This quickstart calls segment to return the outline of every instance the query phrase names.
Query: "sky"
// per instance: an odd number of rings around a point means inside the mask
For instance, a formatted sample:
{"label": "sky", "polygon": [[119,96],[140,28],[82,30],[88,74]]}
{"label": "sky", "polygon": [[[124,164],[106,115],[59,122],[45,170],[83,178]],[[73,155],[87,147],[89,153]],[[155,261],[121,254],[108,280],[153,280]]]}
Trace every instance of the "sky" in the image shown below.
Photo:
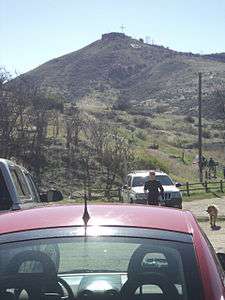
{"label": "sky", "polygon": [[225,0],[0,0],[0,35],[1,39],[0,56],[0,65],[13,74],[20,74],[28,71],[51,59],[77,50],[100,38],[103,33],[123,31],[120,26],[124,25],[126,34],[135,38],[142,38],[149,41],[154,40],[154,43],[180,51],[206,54],[211,53],[225,52]]}

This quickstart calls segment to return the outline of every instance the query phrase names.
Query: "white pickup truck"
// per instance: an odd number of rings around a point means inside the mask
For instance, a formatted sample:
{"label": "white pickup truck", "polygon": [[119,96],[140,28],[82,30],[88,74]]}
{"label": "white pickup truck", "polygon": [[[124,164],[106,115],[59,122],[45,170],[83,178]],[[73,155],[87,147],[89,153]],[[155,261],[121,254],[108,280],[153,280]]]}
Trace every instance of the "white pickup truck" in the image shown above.
{"label": "white pickup truck", "polygon": [[[144,187],[145,183],[149,178],[149,170],[138,170],[128,174],[126,180],[125,185],[122,187],[121,192],[122,201],[126,203],[135,203],[142,204],[146,203],[147,196],[144,192]],[[164,189],[164,196],[159,199],[161,204],[168,207],[182,208],[182,195],[178,188],[182,185],[178,183],[175,184],[169,176],[165,173],[160,171],[156,172],[156,178],[162,185]]]}
{"label": "white pickup truck", "polygon": [[29,208],[36,206],[43,206],[42,202],[57,201],[62,200],[63,197],[60,191],[52,190],[45,193],[39,194],[38,190],[34,182],[30,173],[26,169],[19,165],[18,165],[11,161],[4,159],[0,159],[0,211],[11,210],[15,210]]}

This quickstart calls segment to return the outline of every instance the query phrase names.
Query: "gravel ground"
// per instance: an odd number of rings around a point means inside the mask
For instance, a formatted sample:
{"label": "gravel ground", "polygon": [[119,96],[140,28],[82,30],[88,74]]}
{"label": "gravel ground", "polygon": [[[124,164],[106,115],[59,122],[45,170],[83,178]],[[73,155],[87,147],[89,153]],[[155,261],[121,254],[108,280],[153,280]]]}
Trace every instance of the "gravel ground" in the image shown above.
{"label": "gravel ground", "polygon": [[[190,210],[198,219],[199,220],[206,220],[204,221],[200,221],[199,223],[202,228],[205,232],[212,244],[216,251],[221,251],[225,253],[225,199],[223,196],[222,198],[208,199],[199,200],[188,202],[183,202],[183,208],[186,209]],[[217,222],[217,230],[212,230],[209,223],[208,219],[208,215],[206,211],[207,207],[212,204],[214,204],[218,207],[219,211],[218,217],[219,219]]]}
{"label": "gravel ground", "polygon": [[197,218],[199,217],[207,219],[208,217],[206,210],[208,206],[213,204],[216,205],[219,211],[218,217],[225,217],[225,197],[220,198],[206,199],[192,201],[188,202],[183,202],[183,208],[188,210],[192,211]]}
{"label": "gravel ground", "polygon": [[224,252],[225,254],[225,221],[218,221],[217,224],[217,230],[212,230],[210,227],[209,222],[199,222],[200,225],[205,232],[206,234],[213,246],[217,253],[218,252]]}

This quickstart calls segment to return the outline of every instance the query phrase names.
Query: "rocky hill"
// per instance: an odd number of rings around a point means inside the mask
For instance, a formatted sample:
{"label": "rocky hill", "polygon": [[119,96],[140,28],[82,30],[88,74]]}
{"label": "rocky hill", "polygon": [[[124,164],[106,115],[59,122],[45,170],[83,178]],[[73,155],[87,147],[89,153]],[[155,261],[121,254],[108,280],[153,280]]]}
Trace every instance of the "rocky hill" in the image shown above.
{"label": "rocky hill", "polygon": [[161,109],[179,114],[196,113],[197,105],[198,72],[203,72],[203,97],[204,101],[203,110],[206,117],[223,117],[224,105],[223,97],[217,91],[225,91],[225,54],[199,55],[177,52],[161,46],[145,44],[142,40],[137,40],[120,33],[103,34],[101,39],[79,50],[49,61],[35,69],[21,76],[32,82],[39,89],[46,93],[60,96],[69,101],[95,101],[109,105],[125,104],[130,107],[138,105],[152,107],[161,107]]}

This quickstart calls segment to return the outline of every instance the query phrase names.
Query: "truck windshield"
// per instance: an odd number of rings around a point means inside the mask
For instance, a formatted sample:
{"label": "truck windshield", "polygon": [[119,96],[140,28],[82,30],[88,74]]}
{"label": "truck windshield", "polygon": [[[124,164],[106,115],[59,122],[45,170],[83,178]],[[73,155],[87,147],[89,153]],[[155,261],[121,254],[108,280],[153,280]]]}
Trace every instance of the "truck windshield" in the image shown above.
{"label": "truck windshield", "polygon": [[161,181],[159,182],[163,185],[174,185],[174,184],[170,178],[168,176],[164,175],[159,175],[161,176],[156,176],[156,180]]}
{"label": "truck windshield", "polygon": [[[144,186],[145,182],[149,180],[149,177],[147,176],[138,176],[133,178],[132,187]],[[174,183],[172,181],[168,176],[164,175],[157,175],[156,177],[156,181],[157,180],[163,185],[174,185]]]}

